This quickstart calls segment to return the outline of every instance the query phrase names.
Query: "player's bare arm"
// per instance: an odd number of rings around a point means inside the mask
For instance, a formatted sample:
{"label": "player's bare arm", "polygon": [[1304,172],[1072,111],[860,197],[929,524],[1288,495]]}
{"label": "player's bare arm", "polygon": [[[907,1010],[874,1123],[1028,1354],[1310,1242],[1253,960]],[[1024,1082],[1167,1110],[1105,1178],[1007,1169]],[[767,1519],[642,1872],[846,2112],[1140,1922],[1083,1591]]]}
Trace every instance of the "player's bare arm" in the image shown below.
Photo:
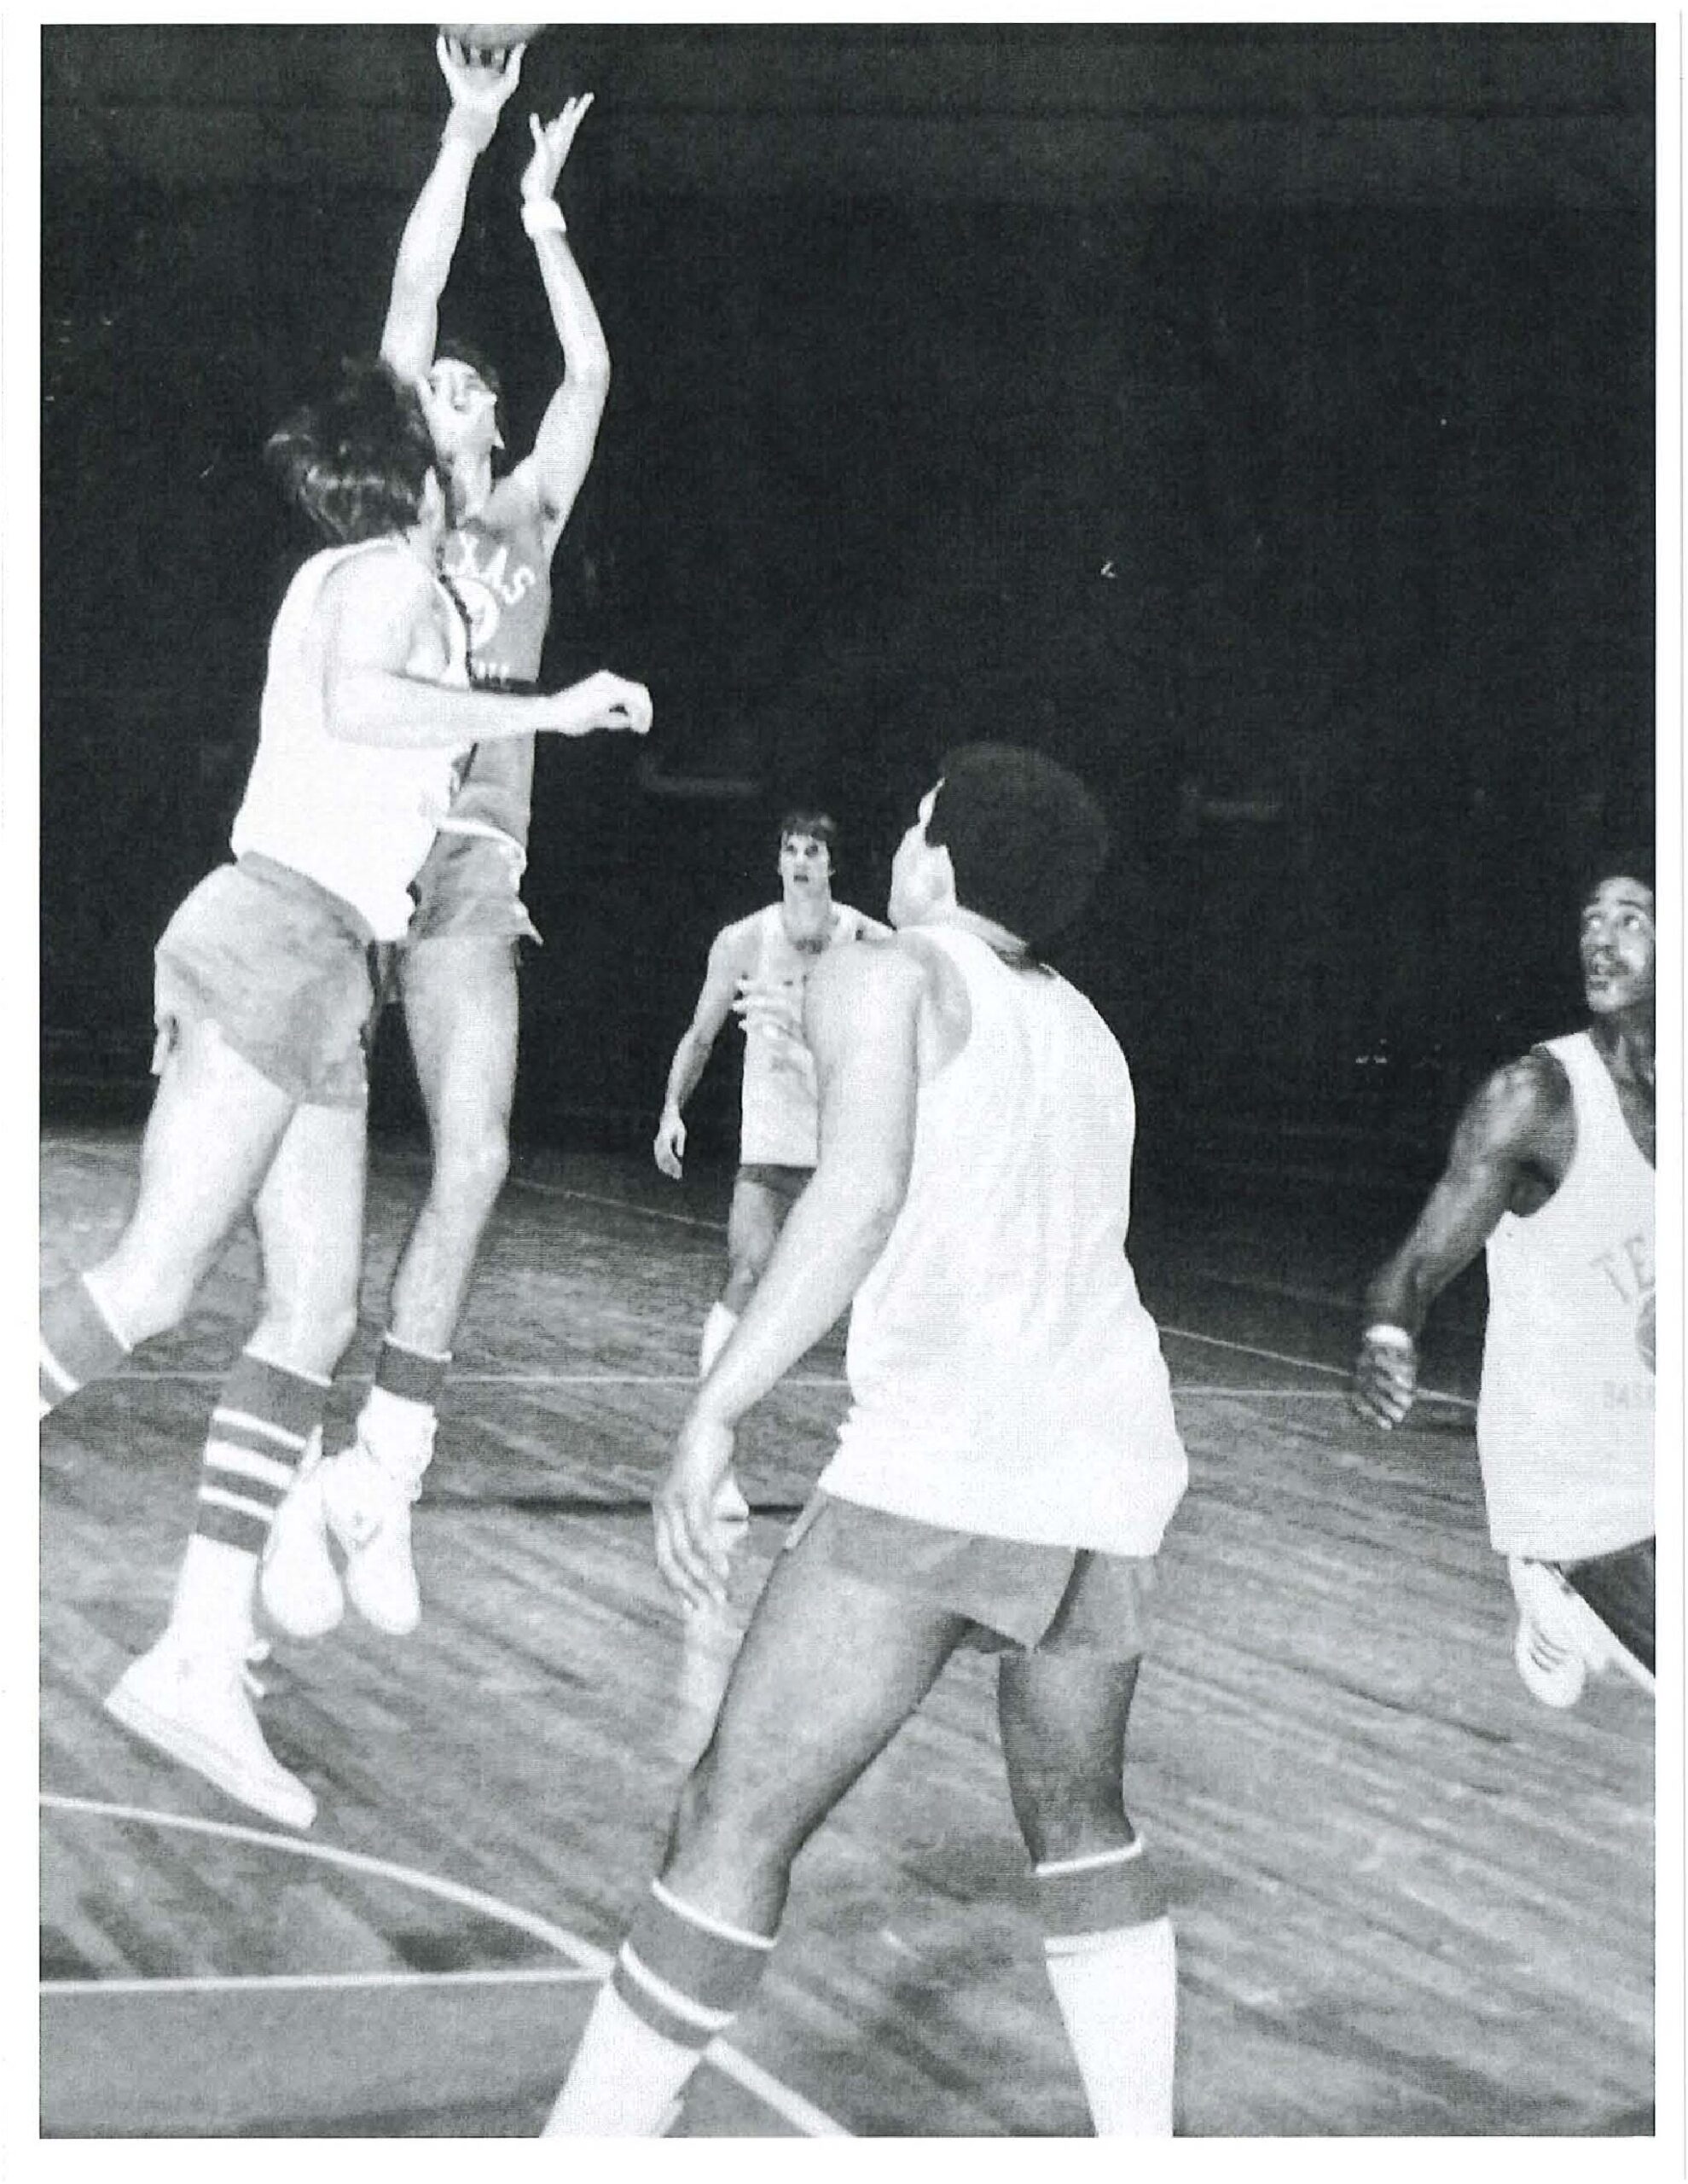
{"label": "player's bare arm", "polygon": [[670,1584],[693,1605],[719,1595],[725,1561],[712,1518],[716,1490],[731,1465],[736,1423],[837,1321],[885,1247],[908,1189],[919,1079],[919,1039],[928,972],[915,953],[895,945],[832,950],[818,965],[809,983],[804,1031],[818,1066],[821,1147],[815,1176],[787,1217],[771,1258],[734,1332],[695,1397],[655,1506],[658,1560]]}
{"label": "player's bare arm", "polygon": [[1546,1200],[1566,1170],[1573,1147],[1569,1089],[1563,1071],[1551,1057],[1534,1051],[1495,1071],[1472,1098],[1456,1128],[1447,1166],[1407,1239],[1373,1277],[1366,1294],[1366,1326],[1350,1393],[1359,1414],[1386,1430],[1405,1420],[1416,1394],[1418,1338],[1435,1298],[1475,1258],[1505,1212],[1528,1214]]}
{"label": "player's bare arm", "polygon": [[721,1030],[734,1004],[740,986],[749,968],[753,921],[744,920],[723,928],[713,941],[693,1017],[675,1052],[670,1068],[662,1112],[653,1147],[653,1156],[661,1171],[677,1181],[682,1176],[686,1136],[682,1110],[702,1076]]}
{"label": "player's bare arm", "polygon": [[416,200],[401,238],[379,352],[399,377],[413,382],[426,375],[434,360],[438,307],[462,229],[469,185],[477,158],[493,138],[500,113],[519,83],[523,49],[513,47],[497,67],[472,63],[441,35],[436,53],[452,100],[437,162]]}
{"label": "player's bare arm", "polygon": [[360,556],[340,565],[324,583],[319,613],[322,618],[321,657],[326,717],[342,740],[395,748],[455,749],[479,741],[546,732],[577,735],[600,730],[646,733],[651,722],[650,700],[643,687],[602,670],[553,695],[532,696],[479,691],[439,683],[450,655],[447,605],[433,579],[412,555],[394,554]]}
{"label": "player's bare arm", "polygon": [[570,247],[554,194],[570,148],[593,99],[589,92],[569,101],[548,125],[529,117],[534,150],[520,181],[524,220],[533,242],[564,361],[564,376],[542,420],[533,450],[496,488],[489,510],[496,521],[500,506],[520,495],[539,513],[548,551],[554,550],[591,463],[610,384],[611,363],[605,334],[583,275]]}

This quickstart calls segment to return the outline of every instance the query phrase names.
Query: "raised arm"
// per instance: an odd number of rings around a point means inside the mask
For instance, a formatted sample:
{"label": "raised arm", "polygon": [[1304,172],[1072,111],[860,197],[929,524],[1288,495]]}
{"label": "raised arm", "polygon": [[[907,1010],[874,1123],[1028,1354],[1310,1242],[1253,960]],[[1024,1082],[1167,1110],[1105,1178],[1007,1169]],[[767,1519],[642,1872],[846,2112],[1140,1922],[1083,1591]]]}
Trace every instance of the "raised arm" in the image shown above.
{"label": "raised arm", "polygon": [[1386,1430],[1405,1420],[1416,1394],[1417,1340],[1436,1297],[1476,1257],[1528,1177],[1552,1189],[1563,1171],[1563,1158],[1555,1139],[1563,1130],[1569,1101],[1562,1071],[1546,1056],[1532,1053],[1494,1072],[1474,1095],[1456,1127],[1447,1165],[1407,1240],[1375,1274],[1366,1292],[1364,1333],[1354,1377],[1351,1399],[1360,1414]]}
{"label": "raised arm", "polygon": [[671,1586],[694,1604],[718,1593],[724,1577],[723,1553],[713,1527],[714,1493],[730,1465],[737,1422],[837,1321],[884,1250],[905,1197],[913,1153],[919,1077],[917,1032],[928,972],[914,954],[893,944],[832,950],[817,966],[808,984],[804,1034],[816,1060],[821,1099],[821,1154],[814,1176],[786,1219],[772,1257],[737,1327],[693,1400],[655,1507],[658,1560]]}
{"label": "raised arm", "polygon": [[590,466],[610,383],[610,357],[602,326],[570,245],[554,191],[573,139],[593,100],[590,93],[569,100],[560,113],[542,127],[536,116],[529,119],[535,148],[521,179],[523,223],[534,245],[564,363],[564,375],[544,414],[531,451],[498,486],[498,496],[528,495],[539,513],[548,551],[554,549]]}
{"label": "raised arm", "polygon": [[687,1136],[681,1112],[706,1066],[716,1040],[734,1002],[746,958],[745,930],[742,922],[723,928],[711,944],[705,977],[689,1025],[676,1047],[669,1070],[662,1112],[653,1147],[655,1162],[665,1175],[680,1179]]}
{"label": "raised arm", "polygon": [[601,670],[555,694],[532,696],[482,691],[440,682],[451,659],[450,610],[431,576],[407,554],[363,555],[336,570],[323,586],[319,638],[324,715],[334,736],[351,742],[408,749],[458,749],[479,742],[547,731],[573,735],[618,729],[644,734],[651,718],[650,698],[641,687]]}
{"label": "raised arm", "polygon": [[380,346],[380,356],[400,377],[412,383],[426,375],[434,361],[438,308],[463,224],[468,189],[476,160],[493,138],[500,113],[519,82],[523,48],[513,48],[498,67],[471,64],[441,34],[435,49],[453,101],[436,163],[415,202],[401,238]]}

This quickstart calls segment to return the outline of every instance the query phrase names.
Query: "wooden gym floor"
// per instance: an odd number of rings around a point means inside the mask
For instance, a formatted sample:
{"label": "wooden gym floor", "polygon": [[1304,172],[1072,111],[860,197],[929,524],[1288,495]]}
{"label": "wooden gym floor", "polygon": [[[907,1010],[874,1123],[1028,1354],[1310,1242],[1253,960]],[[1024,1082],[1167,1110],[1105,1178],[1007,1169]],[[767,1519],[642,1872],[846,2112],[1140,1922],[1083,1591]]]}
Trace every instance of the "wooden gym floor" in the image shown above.
{"label": "wooden gym floor", "polygon": [[[163,1622],[215,1385],[254,1315],[255,1252],[237,1241],[185,1326],[44,1428],[42,1532],[42,2120],[45,2135],[496,2136],[537,2130],[608,1956],[646,1887],[682,1769],[677,1627],[651,1560],[647,1496],[687,1396],[698,1330],[722,1266],[724,1176],[672,1186],[633,1159],[545,1156],[525,1161],[506,1194],[464,1332],[416,1536],[426,1620],[407,1642],[348,1625],[315,1646],[279,1643],[265,1671],[265,1733],[322,1800],[310,1836],[277,1831],[124,1735],[98,1702]],[[1193,1481],[1164,1553],[1158,1635],[1134,1708],[1127,1796],[1169,1879],[1180,1937],[1180,2132],[1190,2136],[1639,2135],[1653,2130],[1653,1712],[1647,1698],[1607,1679],[1564,1715],[1534,1703],[1511,1668],[1510,1593],[1484,1536],[1470,1426],[1474,1329],[1451,1313],[1413,1430],[1388,1439],[1365,1432],[1342,1402],[1353,1274],[1393,1239],[1385,1225],[1361,1251],[1301,1240],[1285,1217],[1141,1217],[1134,1254],[1172,1368]],[[761,1995],[696,2082],[682,2135],[1077,2137],[1088,2118],[1049,1995],[995,1744],[989,1665],[965,1656],[801,1860],[784,1935]],[[842,1400],[837,1340],[821,1347],[750,1421],[742,1468],[763,1568],[823,1461]],[[132,1182],[132,1131],[54,1130],[43,1148],[43,1244],[48,1279],[92,1261],[121,1222]],[[423,1165],[403,1147],[377,1149],[363,1328],[332,1414],[350,1421]]]}

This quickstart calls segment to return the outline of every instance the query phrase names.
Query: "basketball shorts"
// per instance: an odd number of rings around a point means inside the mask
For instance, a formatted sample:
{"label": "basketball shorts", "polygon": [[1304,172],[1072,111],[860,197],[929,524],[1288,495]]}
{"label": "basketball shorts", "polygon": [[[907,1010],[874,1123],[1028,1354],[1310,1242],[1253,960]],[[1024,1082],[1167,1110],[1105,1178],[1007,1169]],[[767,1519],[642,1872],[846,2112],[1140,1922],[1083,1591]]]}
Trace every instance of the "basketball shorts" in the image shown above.
{"label": "basketball shorts", "polygon": [[1650,1673],[1655,1672],[1656,1636],[1656,1541],[1650,1538],[1622,1549],[1583,1561],[1555,1565],[1562,1576],[1629,1653]]}
{"label": "basketball shorts", "polygon": [[441,831],[412,886],[416,906],[403,945],[413,949],[429,941],[467,937],[541,940],[519,892],[519,870],[513,842],[508,850],[485,835]]}
{"label": "basketball shorts", "polygon": [[250,854],[210,874],[178,908],[155,950],[154,1014],[160,1035],[154,1068],[160,1069],[183,1025],[200,1020],[213,1023],[229,1046],[276,1086],[302,1104],[361,1109],[367,1102],[366,1037],[374,1008],[373,941],[368,927],[350,904],[289,867]]}
{"label": "basketball shorts", "polygon": [[1086,1653],[1122,1660],[1138,1657],[1147,1648],[1154,1560],[998,1539],[933,1525],[816,1491],[786,1538],[786,1552],[801,1550],[867,1583],[965,1616],[970,1625],[962,1644],[983,1652]]}
{"label": "basketball shorts", "polygon": [[757,1162],[741,1162],[736,1172],[736,1179],[757,1184],[780,1197],[789,1205],[799,1197],[815,1172],[812,1166]]}

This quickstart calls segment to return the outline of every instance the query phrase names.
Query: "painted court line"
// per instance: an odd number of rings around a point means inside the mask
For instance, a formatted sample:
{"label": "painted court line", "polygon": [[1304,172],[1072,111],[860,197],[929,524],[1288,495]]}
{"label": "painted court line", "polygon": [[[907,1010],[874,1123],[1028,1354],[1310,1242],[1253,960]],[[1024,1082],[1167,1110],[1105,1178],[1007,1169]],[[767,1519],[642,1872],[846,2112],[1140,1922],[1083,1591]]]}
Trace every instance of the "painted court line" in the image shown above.
{"label": "painted court line", "polygon": [[[1337,1367],[1254,1345],[1213,1336],[1162,1322],[1159,1332],[1163,1335],[1200,1343],[1209,1346],[1345,1380],[1350,1376],[1349,1367]],[[1451,1392],[1421,1386],[1417,1392],[1419,1400],[1432,1400],[1475,1410],[1475,1402]]]}
{"label": "painted court line", "polygon": [[[158,1811],[152,1809],[43,1792],[39,1802],[44,1809],[184,1831],[223,1840],[246,1843],[287,1856],[316,1861],[412,1887],[526,1933],[543,1942],[599,1983],[609,1977],[612,1956],[542,1917],[483,1891],[385,1859],[247,1826]],[[850,2136],[842,2125],[724,2042],[716,2042],[708,2052],[709,2064],[757,2097],[803,2135],[814,2137]]]}
{"label": "painted court line", "polygon": [[[550,1388],[610,1386],[696,1388],[699,1375],[693,1371],[674,1374],[600,1373],[453,1372],[450,1377],[453,1386],[473,1385]],[[130,1368],[102,1376],[106,1382],[218,1384],[227,1377],[226,1368]],[[783,1387],[815,1390],[844,1388],[847,1384],[841,1376],[787,1375],[779,1385]],[[367,1373],[340,1375],[348,1384],[367,1382],[372,1376]]]}
{"label": "painted court line", "polygon": [[438,1972],[402,1971],[308,1974],[194,1975],[183,1977],[44,1979],[38,1984],[43,1995],[91,1995],[294,1990],[415,1989],[430,1987],[597,1984],[597,1975],[582,1966],[510,1966]]}

